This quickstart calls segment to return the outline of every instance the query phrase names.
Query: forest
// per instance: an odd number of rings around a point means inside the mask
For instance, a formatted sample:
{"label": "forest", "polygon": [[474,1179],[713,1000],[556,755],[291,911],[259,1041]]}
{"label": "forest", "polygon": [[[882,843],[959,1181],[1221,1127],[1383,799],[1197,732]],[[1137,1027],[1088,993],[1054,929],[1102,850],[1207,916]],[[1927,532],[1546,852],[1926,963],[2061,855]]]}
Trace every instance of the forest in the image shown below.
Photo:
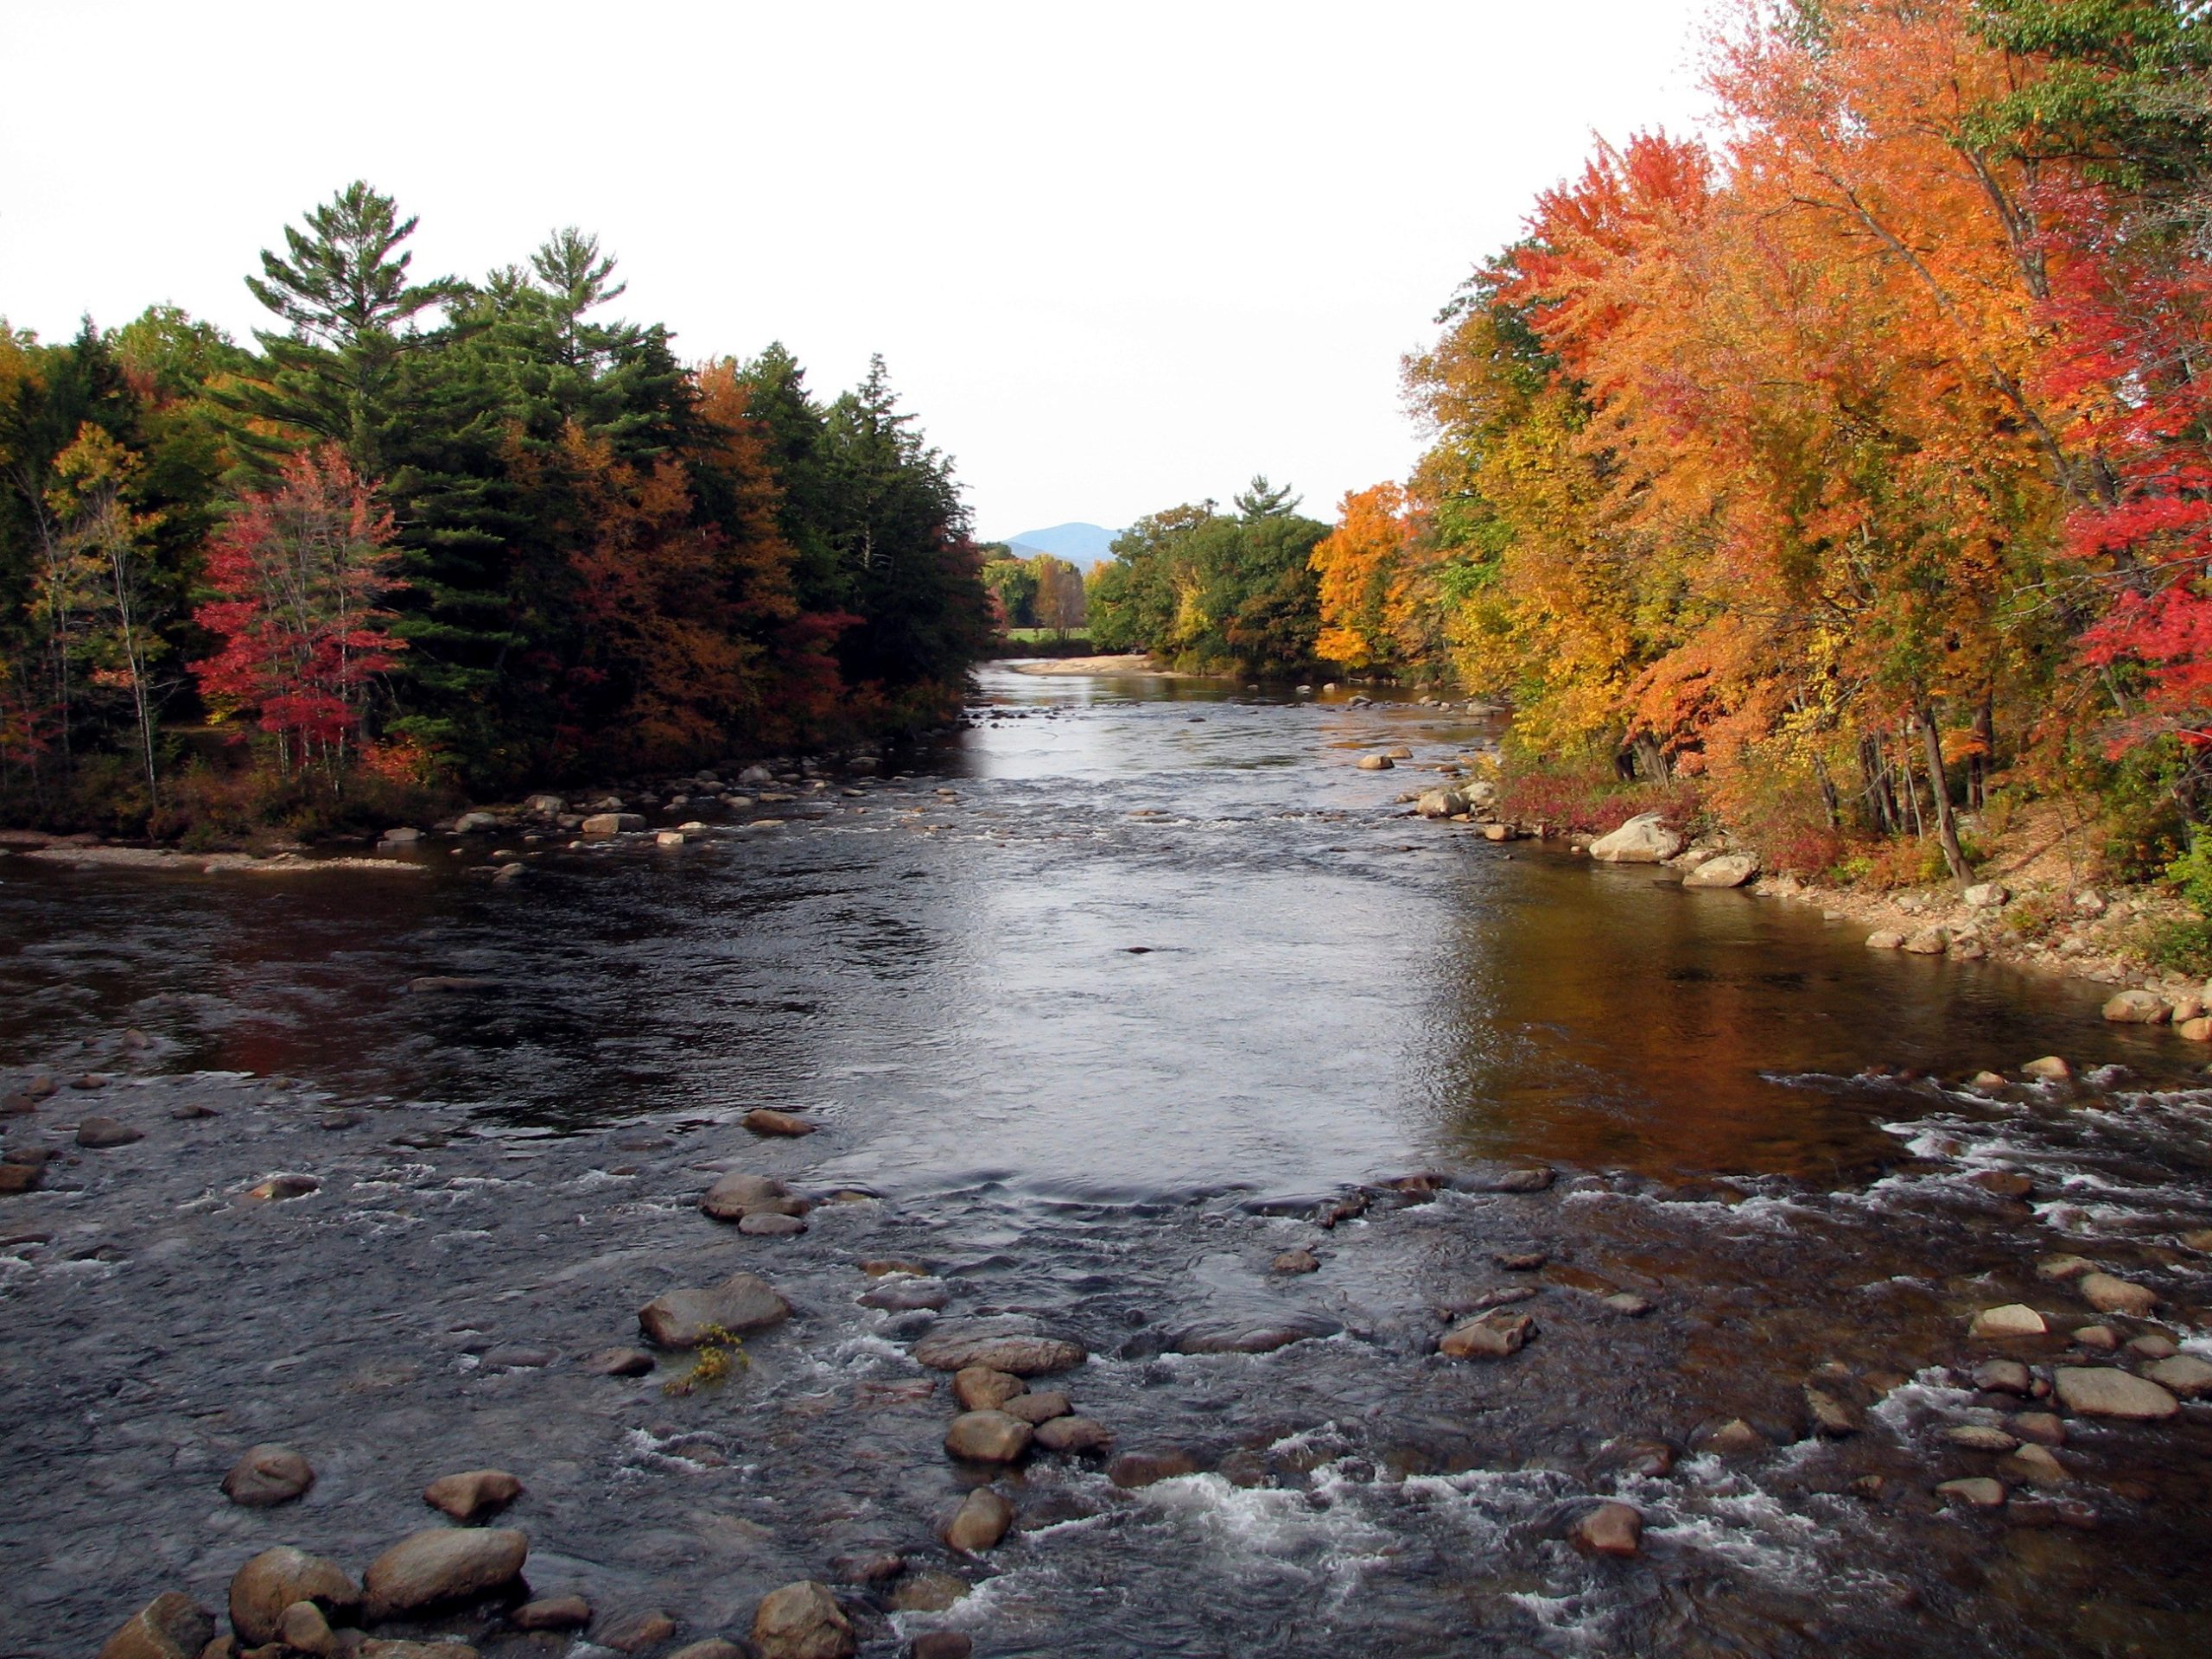
{"label": "forest", "polygon": [[2212,865],[2192,845],[2212,796],[2212,9],[2185,0],[1799,0],[1737,8],[1707,48],[1719,118],[1704,140],[1649,132],[1598,147],[1580,175],[1541,195],[1519,239],[1483,261],[1442,312],[1436,341],[1405,363],[1405,388],[1433,436],[1408,477],[1350,494],[1314,556],[1320,624],[1314,654],[1356,672],[1451,686],[1510,702],[1515,765],[1693,791],[1707,812],[1751,836],[1772,867],[1815,873],[1906,836],[1955,880],[1974,858],[1961,814],[2032,792],[2092,801],[2106,818],[2117,874],[2180,874],[2212,899]]}
{"label": "forest", "polygon": [[376,816],[414,798],[614,776],[885,734],[942,721],[993,636],[993,617],[953,468],[899,406],[880,358],[857,388],[823,400],[785,348],[687,363],[664,326],[616,320],[615,261],[583,232],[560,230],[527,259],[473,282],[412,272],[413,218],[359,181],[307,214],[245,280],[271,321],[248,348],[170,306],[52,345],[0,323],[0,815],[14,822],[138,835],[223,836],[274,824],[300,831]]}

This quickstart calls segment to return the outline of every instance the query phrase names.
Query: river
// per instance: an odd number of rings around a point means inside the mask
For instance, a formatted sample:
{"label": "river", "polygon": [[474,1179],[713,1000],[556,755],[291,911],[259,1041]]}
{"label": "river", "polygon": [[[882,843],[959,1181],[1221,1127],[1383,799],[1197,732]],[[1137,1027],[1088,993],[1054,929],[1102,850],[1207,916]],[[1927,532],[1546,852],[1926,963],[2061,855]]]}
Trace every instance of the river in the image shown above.
{"label": "river", "polygon": [[[1394,802],[1422,772],[1357,771],[1355,755],[1393,741],[1440,760],[1496,738],[1468,716],[1189,680],[1026,676],[994,665],[958,739],[738,813],[684,807],[723,827],[684,846],[425,840],[420,875],[141,877],[0,861],[0,1084],[99,1076],[4,1122],[8,1146],[54,1148],[43,1191],[0,1199],[1,1653],[81,1656],[156,1592],[184,1588],[213,1608],[241,1560],[280,1541],[361,1565],[426,1519],[422,1485],[448,1471],[498,1465],[520,1475],[533,1592],[587,1594],[606,1629],[661,1608],[690,1638],[743,1632],[763,1592],[870,1552],[905,1552],[903,1579],[842,1590],[874,1655],[929,1629],[966,1630],[982,1654],[2202,1654],[2212,1637],[2212,1405],[2152,1425],[2069,1418],[2054,1485],[1945,1435],[2040,1403],[1974,1390],[1977,1362],[2087,1363],[2065,1333],[2098,1317],[2037,1262],[2074,1253],[2159,1295],[2159,1318],[2106,1323],[2212,1357],[2212,1142],[2198,1053],[2165,1031],[2105,1025],[2097,988],[1878,951],[1813,909],[1413,820]],[[982,1470],[946,1458],[947,1391],[906,1350],[927,1329],[1023,1320],[1090,1351],[1056,1382],[1126,1451],[1180,1453],[1192,1472],[1126,1488],[1091,1460],[1039,1455],[999,1477],[1017,1529],[983,1558],[950,1556],[934,1534]],[[636,1333],[646,1299],[747,1268],[797,1305],[725,1385],[683,1396],[582,1363]],[[819,1201],[798,1236],[747,1237],[698,1212],[701,1190],[728,1168],[770,1173]],[[1504,1360],[1443,1359],[1440,1313],[1522,1292],[1535,1339]],[[295,1504],[239,1509],[217,1486],[245,1446],[276,1440],[306,1453],[319,1478]],[[1601,1497],[1643,1512],[1640,1555],[1585,1555],[1567,1535]],[[918,1261],[943,1311],[862,1306],[870,1258]],[[2000,1350],[1967,1337],[1976,1309],[2018,1301],[2045,1310],[2054,1334]],[[1961,1080],[2055,1052],[2094,1081],[1974,1095]],[[562,1650],[467,1611],[432,1622],[496,1655]],[[78,1150],[73,1125],[96,1109],[145,1133],[127,1147]],[[2012,1501],[1987,1512],[1936,1495],[1938,1482],[1997,1475]],[[804,1114],[819,1134],[763,1141],[737,1122],[762,1105]],[[279,1203],[240,1196],[272,1173],[312,1174],[317,1190]],[[526,879],[489,881],[493,849],[529,852]],[[1758,1430],[1758,1450],[1707,1449],[1731,1419]],[[1808,1385],[1844,1417],[1815,1433]],[[1318,1272],[1270,1270],[1304,1247]]]}

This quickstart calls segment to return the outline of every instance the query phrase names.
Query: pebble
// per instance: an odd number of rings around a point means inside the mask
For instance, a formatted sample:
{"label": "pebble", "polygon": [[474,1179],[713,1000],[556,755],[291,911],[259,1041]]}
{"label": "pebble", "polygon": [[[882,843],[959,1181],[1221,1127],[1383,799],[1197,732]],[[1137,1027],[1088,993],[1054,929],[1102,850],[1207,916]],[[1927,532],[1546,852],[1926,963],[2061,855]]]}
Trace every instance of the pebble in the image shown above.
{"label": "pebble", "polygon": [[1618,1558],[1632,1558],[1640,1553],[1643,1518],[1640,1512],[1630,1505],[1614,1501],[1599,1504],[1575,1522],[1569,1535],[1573,1544],[1581,1552]]}
{"label": "pebble", "polygon": [[591,1622],[592,1607],[583,1597],[574,1593],[530,1601],[510,1614],[510,1622],[518,1629],[526,1631],[562,1631],[582,1629]]}
{"label": "pebble", "polygon": [[1539,1251],[1499,1253],[1494,1259],[1501,1268],[1510,1271],[1532,1271],[1541,1269],[1548,1264],[1548,1257],[1545,1253]]}
{"label": "pebble", "polygon": [[2005,1505],[2006,1492],[2002,1484],[1991,1477],[1975,1477],[1942,1482],[1935,1488],[1937,1497],[1977,1509],[1996,1509]]}
{"label": "pebble", "polygon": [[658,1345],[669,1348],[697,1347],[709,1326],[717,1326],[736,1336],[782,1324],[791,1314],[791,1304],[757,1275],[741,1272],[711,1287],[680,1288],[664,1293],[639,1311],[639,1321],[645,1336]]}
{"label": "pebble", "polygon": [[215,1619],[189,1596],[171,1591],[156,1598],[118,1630],[99,1649],[98,1659],[199,1659],[203,1649],[214,1639]]}
{"label": "pebble", "polygon": [[371,1564],[364,1576],[365,1610],[371,1622],[496,1591],[519,1579],[528,1554],[528,1541],[521,1531],[505,1529],[435,1528],[416,1532],[385,1551]]}
{"label": "pebble", "polygon": [[849,1659],[858,1651],[858,1640],[850,1624],[827,1587],[810,1580],[782,1586],[764,1597],[757,1608],[751,1629],[751,1643],[758,1659]]}
{"label": "pebble", "polygon": [[1027,1451],[1034,1432],[1031,1425],[999,1409],[971,1410],[954,1419],[943,1441],[947,1453],[955,1458],[986,1463],[1010,1463],[1019,1459]]}
{"label": "pebble", "polygon": [[297,1499],[312,1487],[316,1474],[308,1459],[294,1449],[270,1442],[252,1446],[232,1465],[222,1481],[222,1490],[234,1503],[251,1508],[270,1507]]}
{"label": "pebble", "polygon": [[991,1487],[982,1487],[970,1492],[944,1529],[944,1536],[948,1547],[959,1554],[975,1554],[995,1548],[1002,1541],[1015,1517],[1013,1506],[1005,1497]]}
{"label": "pebble", "polygon": [[480,1363],[483,1369],[494,1370],[543,1369],[552,1364],[557,1357],[556,1351],[543,1345],[519,1344],[508,1344],[492,1347],[481,1355]]}
{"label": "pebble", "polygon": [[2101,1272],[2092,1272],[2082,1276],[2078,1287],[2085,1300],[2097,1312],[2145,1319],[2156,1309],[2158,1299],[2154,1290]]}
{"label": "pebble", "polygon": [[2053,1381],[2060,1403],[2076,1414],[2131,1421],[2157,1421],[2172,1417],[2180,1408],[2174,1396],[2157,1382],[2109,1367],[2061,1367],[2055,1369]]}
{"label": "pebble", "polygon": [[1535,1321],[1527,1314],[1491,1313],[1454,1326],[1439,1342],[1439,1352],[1452,1358],[1504,1358],[1518,1352],[1535,1332]]}
{"label": "pebble", "polygon": [[228,1609],[232,1626],[241,1642],[257,1646],[276,1639],[284,1611],[299,1601],[312,1601],[329,1614],[350,1617],[362,1603],[362,1589],[334,1562],[289,1546],[280,1546],[261,1552],[241,1566],[232,1580],[228,1592]]}
{"label": "pebble", "polygon": [[2024,1304],[2011,1304],[1983,1309],[1974,1315],[1968,1330],[1971,1337],[1986,1339],[2009,1339],[2044,1335],[2050,1327],[2041,1313]]}
{"label": "pebble", "polygon": [[130,1127],[111,1116],[95,1115],[81,1119],[75,1137],[78,1145],[87,1149],[111,1149],[134,1143],[144,1138],[143,1132]]}
{"label": "pebble", "polygon": [[461,1522],[470,1522],[505,1508],[524,1492],[523,1484],[511,1472],[496,1469],[482,1469],[443,1476],[431,1482],[423,1493],[425,1503]]}
{"label": "pebble", "polygon": [[1114,1436],[1104,1426],[1088,1417],[1071,1414],[1053,1417],[1036,1426],[1035,1444],[1052,1452],[1063,1455],[1103,1456],[1112,1449]]}

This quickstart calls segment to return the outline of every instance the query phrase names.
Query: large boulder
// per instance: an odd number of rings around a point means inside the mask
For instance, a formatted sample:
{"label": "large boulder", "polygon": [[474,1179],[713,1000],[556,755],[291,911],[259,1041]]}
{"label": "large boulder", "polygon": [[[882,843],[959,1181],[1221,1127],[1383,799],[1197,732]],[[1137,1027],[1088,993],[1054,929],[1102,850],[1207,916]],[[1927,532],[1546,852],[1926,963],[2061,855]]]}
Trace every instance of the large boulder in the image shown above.
{"label": "large boulder", "polygon": [[956,1372],[976,1365],[1026,1378],[1067,1370],[1084,1363],[1088,1354],[1080,1344],[986,1325],[932,1332],[912,1347],[912,1357],[927,1368]]}
{"label": "large boulder", "polygon": [[858,1641],[852,1626],[827,1587],[811,1580],[786,1585],[770,1592],[758,1605],[751,1632],[751,1642],[759,1659],[849,1659],[858,1651]]}
{"label": "large boulder", "polygon": [[1631,818],[1613,831],[1593,841],[1588,849],[1590,857],[1609,862],[1657,863],[1680,854],[1684,843],[1681,836],[1667,826],[1658,813],[1645,813]]}
{"label": "large boulder", "polygon": [[702,1288],[677,1288],[658,1296],[639,1312],[639,1325],[646,1338],[663,1348],[691,1348],[698,1346],[712,1326],[736,1336],[771,1327],[787,1319],[792,1309],[786,1299],[755,1274],[741,1272],[717,1285]]}
{"label": "large boulder", "polygon": [[369,1566],[364,1578],[367,1616],[372,1623],[399,1614],[480,1596],[512,1585],[520,1577],[529,1550],[525,1534],[512,1529],[434,1528],[417,1532],[387,1550]]}
{"label": "large boulder", "polygon": [[310,1601],[327,1612],[349,1617],[361,1604],[362,1590],[337,1563],[289,1546],[276,1546],[253,1557],[240,1567],[229,1586],[228,1607],[232,1624],[241,1643],[252,1647],[276,1639],[284,1611],[297,1602]]}
{"label": "large boulder", "polygon": [[1683,885],[1691,888],[1734,888],[1742,887],[1756,878],[1760,873],[1760,862],[1756,855],[1746,853],[1731,853],[1719,855],[1703,863],[1685,876]]}
{"label": "large boulder", "polygon": [[137,1613],[108,1639],[99,1651],[99,1659],[196,1659],[214,1637],[214,1618],[186,1594],[172,1592],[159,1596]]}

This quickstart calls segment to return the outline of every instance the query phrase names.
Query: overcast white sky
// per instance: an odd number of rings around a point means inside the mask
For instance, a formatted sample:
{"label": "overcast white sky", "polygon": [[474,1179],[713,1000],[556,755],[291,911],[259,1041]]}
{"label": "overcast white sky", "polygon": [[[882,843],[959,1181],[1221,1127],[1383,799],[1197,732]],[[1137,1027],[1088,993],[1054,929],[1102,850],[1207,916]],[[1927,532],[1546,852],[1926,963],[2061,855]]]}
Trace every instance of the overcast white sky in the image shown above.
{"label": "overcast white sky", "polygon": [[878,349],[933,440],[956,457],[982,534],[993,537],[1076,518],[1116,526],[1178,501],[1229,495],[1256,470],[1295,485],[1324,518],[1343,491],[1403,474],[1420,441],[1399,404],[1397,359],[1431,337],[1433,315],[1476,258],[1513,237],[1535,192],[1579,166],[1593,134],[1693,124],[1703,108],[1693,28],[1707,0],[1364,0],[1363,4],[848,3],[585,5],[391,0],[378,6],[9,1],[4,36],[16,68],[0,108],[0,316],[57,338],[86,312],[110,326],[166,300],[244,336],[264,318],[240,279],[303,209],[362,175],[420,217],[415,270],[472,276],[522,257],[555,226],[581,224],[620,257],[626,315],[670,323],[686,357],[749,353],[781,337],[825,393],[853,381]]}

